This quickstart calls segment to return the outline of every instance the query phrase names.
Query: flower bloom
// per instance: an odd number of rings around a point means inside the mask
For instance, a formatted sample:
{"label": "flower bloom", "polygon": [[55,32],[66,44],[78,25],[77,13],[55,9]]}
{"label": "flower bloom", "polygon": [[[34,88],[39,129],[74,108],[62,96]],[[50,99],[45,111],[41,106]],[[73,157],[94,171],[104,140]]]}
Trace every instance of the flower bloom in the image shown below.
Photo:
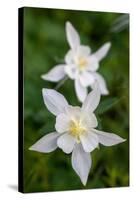
{"label": "flower bloom", "polygon": [[90,92],[83,103],[81,107],[76,107],[70,106],[64,96],[56,91],[51,89],[44,89],[42,90],[44,102],[47,108],[50,112],[56,116],[55,131],[44,136],[32,146],[29,149],[40,152],[47,153],[54,151],[58,147],[63,150],[66,154],[72,153],[72,157],[71,159],[73,168],[77,174],[80,178],[82,183],[86,186],[88,176],[91,166],[91,157],[90,152],[91,152],[101,144],[107,146],[111,146],[126,141],[119,136],[114,134],[101,131],[95,129],[98,124],[95,114],[93,113],[99,103],[100,98],[100,94],[99,89],[96,88]]}
{"label": "flower bloom", "polygon": [[70,49],[67,53],[65,57],[65,64],[56,65],[55,67],[46,74],[42,75],[42,78],[45,80],[54,81],[52,82],[57,82],[64,78],[67,75],[69,78],[74,80],[74,83],[77,96],[79,100],[79,101],[83,102],[88,94],[87,89],[88,85],[89,86],[93,89],[95,82],[97,82],[100,90],[101,95],[106,95],[109,93],[104,78],[97,72],[96,72],[99,68],[99,62],[105,57],[107,53],[110,48],[111,44],[110,42],[105,43],[99,50],[94,53],[91,53],[91,51],[90,47],[83,45],[81,45],[80,40],[79,34],[77,32],[70,22],[66,22],[66,35],[68,43],[69,43]]}

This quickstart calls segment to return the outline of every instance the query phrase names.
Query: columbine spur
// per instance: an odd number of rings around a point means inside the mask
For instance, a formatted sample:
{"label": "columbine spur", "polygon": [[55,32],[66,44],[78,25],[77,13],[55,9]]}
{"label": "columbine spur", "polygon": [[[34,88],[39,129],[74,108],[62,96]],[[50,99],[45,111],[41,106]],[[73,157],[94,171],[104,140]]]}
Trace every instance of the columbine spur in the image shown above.
{"label": "columbine spur", "polygon": [[79,35],[75,29],[70,22],[66,22],[66,35],[68,43],[69,43],[70,49],[67,53],[65,57],[65,64],[61,64],[57,65],[46,74],[42,75],[42,78],[49,81],[56,82],[60,81],[62,79],[67,75],[69,78],[74,80],[74,83],[77,96],[79,100],[79,101],[83,102],[85,99],[87,95],[87,87],[89,86],[93,89],[95,82],[97,82],[101,93],[102,95],[106,95],[109,93],[104,78],[97,72],[96,72],[99,68],[99,62],[105,57],[108,52],[110,48],[111,44],[110,42],[105,43],[101,48],[94,53],[91,53],[91,50],[89,46],[81,45],[80,43],[80,39]]}
{"label": "columbine spur", "polygon": [[96,88],[90,92],[83,103],[81,107],[76,107],[70,106],[63,95],[54,90],[50,89],[44,89],[42,90],[44,102],[47,108],[50,112],[56,116],[55,131],[44,136],[32,146],[28,149],[40,152],[47,153],[54,151],[58,147],[63,150],[66,154],[72,153],[72,157],[71,159],[73,168],[77,174],[80,178],[83,185],[86,185],[88,177],[89,172],[91,167],[91,157],[90,152],[91,152],[101,144],[107,146],[111,146],[126,141],[119,136],[114,134],[101,131],[95,129],[98,124],[95,114],[93,113],[99,103],[100,97],[100,91]]}

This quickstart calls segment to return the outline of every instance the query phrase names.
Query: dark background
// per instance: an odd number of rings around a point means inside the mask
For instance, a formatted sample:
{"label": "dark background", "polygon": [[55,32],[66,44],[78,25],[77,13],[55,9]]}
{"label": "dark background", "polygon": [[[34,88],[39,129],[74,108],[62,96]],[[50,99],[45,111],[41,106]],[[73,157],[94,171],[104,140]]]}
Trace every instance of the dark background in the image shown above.
{"label": "dark background", "polygon": [[[24,8],[24,95],[24,192],[57,191],[61,190],[84,189],[129,186],[129,96],[129,43],[128,14],[107,13],[99,12],[58,10],[35,8]],[[40,76],[48,71],[57,64],[63,63],[64,57],[69,48],[66,38],[65,31],[65,25],[66,21],[70,21],[78,31],[80,35],[82,44],[91,46],[93,52],[99,48],[104,42],[111,41],[112,45],[111,49],[105,59],[101,60],[99,72],[105,77],[110,93],[108,96],[102,97],[101,103],[96,111],[99,123],[99,129],[106,131],[115,133],[128,140],[124,143],[111,147],[100,146],[100,150],[97,149],[91,153],[93,161],[87,184],[84,188],[80,180],[72,168],[71,163],[71,156],[64,153],[59,149],[51,153],[45,154],[27,150],[28,148],[36,142],[40,138],[46,134],[54,130],[55,118],[46,108],[44,104],[41,92],[42,88],[55,88],[58,83],[52,83],[42,80]],[[65,83],[59,90],[67,99],[70,104],[75,105],[80,105],[75,94],[73,81],[69,79]]]}

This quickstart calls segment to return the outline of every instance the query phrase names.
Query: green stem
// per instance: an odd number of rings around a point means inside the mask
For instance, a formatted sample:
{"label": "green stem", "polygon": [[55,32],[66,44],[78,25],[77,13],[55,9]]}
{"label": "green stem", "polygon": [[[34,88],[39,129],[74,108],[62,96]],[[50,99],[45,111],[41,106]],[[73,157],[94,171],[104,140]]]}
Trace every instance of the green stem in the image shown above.
{"label": "green stem", "polygon": [[54,89],[57,90],[65,83],[68,78],[68,76],[64,76],[66,77],[60,81],[56,86]]}

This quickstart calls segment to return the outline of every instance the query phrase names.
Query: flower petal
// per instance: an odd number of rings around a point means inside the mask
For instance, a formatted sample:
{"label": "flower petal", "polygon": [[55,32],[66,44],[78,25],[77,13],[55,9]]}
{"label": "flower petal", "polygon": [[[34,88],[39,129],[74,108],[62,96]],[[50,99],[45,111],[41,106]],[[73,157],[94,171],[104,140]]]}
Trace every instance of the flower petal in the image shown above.
{"label": "flower petal", "polygon": [[80,75],[80,80],[81,84],[83,87],[87,87],[93,84],[95,80],[92,74],[91,73],[84,71],[86,72],[82,72]]}
{"label": "flower petal", "polygon": [[57,115],[64,112],[66,107],[68,106],[68,104],[64,96],[55,90],[49,89],[42,89],[42,91],[44,102],[48,110],[55,115]]}
{"label": "flower petal", "polygon": [[65,69],[65,73],[69,76],[70,79],[75,79],[76,78],[78,74],[77,67],[73,64],[68,64],[70,65],[66,65],[64,71]]}
{"label": "flower petal", "polygon": [[65,65],[58,65],[56,66],[47,73],[41,76],[42,78],[42,79],[54,82],[57,82],[65,77],[65,73],[64,69]]}
{"label": "flower petal", "polygon": [[95,55],[96,56],[98,61],[101,61],[107,54],[111,46],[111,44],[112,43],[108,42],[106,43],[97,51],[92,55]]}
{"label": "flower petal", "polygon": [[89,56],[91,51],[90,47],[83,45],[81,45],[77,47],[76,51],[75,51],[72,49],[70,49],[67,53],[65,57],[65,62],[68,64],[74,64],[75,62],[75,58],[80,57],[85,57],[86,58],[91,56]]}
{"label": "flower petal", "polygon": [[74,118],[78,120],[81,116],[81,108],[77,106],[68,106],[66,110],[66,114],[67,112],[68,117],[70,120]]}
{"label": "flower petal", "polygon": [[56,131],[60,133],[64,133],[64,132],[68,131],[69,128],[69,124],[70,120],[68,115],[63,113],[59,114],[56,118],[56,122],[55,127]]}
{"label": "flower petal", "polygon": [[123,142],[126,141],[126,140],[115,134],[101,131],[94,129],[94,131],[97,135],[100,143],[104,145],[105,146],[112,146]]}
{"label": "flower petal", "polygon": [[80,39],[79,35],[76,30],[69,21],[68,23],[67,21],[66,26],[66,32],[67,40],[69,44],[72,49],[76,49],[80,44]]}
{"label": "flower petal", "polygon": [[33,145],[28,149],[31,150],[40,152],[47,153],[54,151],[57,147],[57,138],[61,135],[56,132],[53,132],[44,136]]}
{"label": "flower petal", "polygon": [[78,56],[83,56],[84,57],[85,56],[86,57],[90,55],[91,51],[90,47],[89,46],[81,45],[79,46],[78,47],[76,53]]}
{"label": "flower petal", "polygon": [[74,137],[73,137],[68,133],[66,133],[64,134],[58,138],[57,143],[58,147],[62,149],[64,152],[68,154],[72,152],[74,147],[75,142],[76,142]]}
{"label": "flower petal", "polygon": [[94,57],[93,53],[92,55],[88,57],[88,65],[87,70],[92,72],[96,71],[99,67],[99,64],[97,59],[95,55]]}
{"label": "flower petal", "polygon": [[83,146],[84,151],[86,152],[90,152],[94,150],[94,149],[98,147],[98,138],[96,134],[92,132],[91,132],[84,134],[80,136],[80,139]]}
{"label": "flower petal", "polygon": [[81,111],[80,117],[82,121],[82,124],[86,127],[90,128],[94,128],[97,127],[98,124],[97,119],[94,113],[82,112]]}
{"label": "flower petal", "polygon": [[81,144],[77,144],[77,146],[76,144],[72,153],[72,166],[75,171],[80,178],[82,183],[84,184],[82,185],[86,185],[87,181],[91,166],[91,162],[92,163],[90,154],[89,154],[85,152],[84,151]]}
{"label": "flower petal", "polygon": [[75,88],[77,96],[79,100],[79,101],[83,102],[85,99],[87,95],[87,88],[82,86],[79,80],[76,79],[75,82]]}
{"label": "flower petal", "polygon": [[[109,91],[108,91],[106,83],[104,79],[100,74],[95,72],[94,74],[93,72],[94,77],[96,80],[98,84],[98,86],[102,95],[108,95],[109,93]],[[92,88],[93,90],[93,85],[91,86]]]}
{"label": "flower petal", "polygon": [[70,65],[68,64],[74,64],[75,60],[75,51],[74,51],[71,49],[70,49],[65,56],[65,60],[66,64]]}
{"label": "flower petal", "polygon": [[96,108],[98,105],[100,101],[100,92],[97,86],[96,88],[95,86],[94,90],[91,91],[88,95],[83,103],[82,107],[82,111],[83,110],[87,112],[93,112]]}

